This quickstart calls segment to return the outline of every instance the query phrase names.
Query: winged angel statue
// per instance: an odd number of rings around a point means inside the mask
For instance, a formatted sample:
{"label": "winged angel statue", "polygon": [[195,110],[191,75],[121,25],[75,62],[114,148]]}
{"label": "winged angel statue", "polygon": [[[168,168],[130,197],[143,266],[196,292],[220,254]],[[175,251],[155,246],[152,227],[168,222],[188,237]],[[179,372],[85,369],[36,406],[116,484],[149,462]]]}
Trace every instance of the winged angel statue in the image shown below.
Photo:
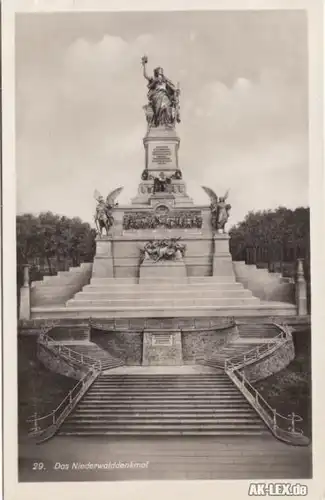
{"label": "winged angel statue", "polygon": [[103,196],[95,189],[94,196],[97,202],[96,211],[94,216],[97,232],[100,237],[102,236],[102,232],[105,227],[106,233],[107,236],[109,231],[114,222],[114,219],[112,215],[112,210],[116,205],[115,201],[117,197],[123,189],[123,187],[119,187],[111,192],[107,197],[105,202]]}
{"label": "winged angel statue", "polygon": [[225,233],[225,225],[228,221],[230,209],[231,209],[231,205],[226,203],[228,197],[229,191],[228,189],[226,193],[223,197],[218,197],[212,189],[208,187],[202,186],[204,190],[210,198],[211,204],[211,219],[212,227],[219,232]]}

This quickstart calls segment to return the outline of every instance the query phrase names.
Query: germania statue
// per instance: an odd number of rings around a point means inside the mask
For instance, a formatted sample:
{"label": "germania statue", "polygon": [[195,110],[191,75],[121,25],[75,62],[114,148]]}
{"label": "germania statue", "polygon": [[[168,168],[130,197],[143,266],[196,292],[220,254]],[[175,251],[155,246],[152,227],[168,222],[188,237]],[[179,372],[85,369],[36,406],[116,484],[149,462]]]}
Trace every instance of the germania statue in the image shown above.
{"label": "germania statue", "polygon": [[147,56],[142,56],[143,74],[147,81],[148,79],[148,104],[144,107],[149,128],[150,127],[166,126],[171,127],[180,122],[179,101],[180,90],[179,85],[175,86],[170,80],[165,77],[163,68],[159,67],[155,68],[153,77],[147,75],[146,66],[148,60]]}

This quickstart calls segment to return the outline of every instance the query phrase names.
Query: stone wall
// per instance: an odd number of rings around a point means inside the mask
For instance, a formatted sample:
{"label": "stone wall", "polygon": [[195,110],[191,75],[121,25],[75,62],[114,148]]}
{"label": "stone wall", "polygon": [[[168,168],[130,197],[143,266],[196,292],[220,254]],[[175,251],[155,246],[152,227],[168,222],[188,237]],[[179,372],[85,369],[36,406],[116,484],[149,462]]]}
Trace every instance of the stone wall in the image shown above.
{"label": "stone wall", "polygon": [[104,331],[96,329],[92,329],[91,336],[91,341],[92,341],[108,352],[113,356],[124,361],[126,365],[142,365],[143,337],[142,332],[131,331],[127,332],[122,332]]}
{"label": "stone wall", "polygon": [[176,332],[156,333],[148,332],[144,332],[143,337],[143,360],[142,364],[147,366],[154,365],[158,365],[177,366],[182,365],[182,350],[181,331]]}
{"label": "stone wall", "polygon": [[280,347],[275,351],[269,355],[257,362],[247,366],[242,370],[246,377],[250,382],[255,382],[261,380],[270,376],[278,372],[287,367],[287,366],[295,357],[295,352],[294,345],[292,340],[288,340],[287,342]]}
{"label": "stone wall", "polygon": [[221,346],[234,339],[238,336],[237,327],[231,327],[220,330],[201,332],[200,331],[188,332],[182,332],[182,341],[183,363],[186,364],[194,364],[207,356],[211,357],[219,351]]}
{"label": "stone wall", "polygon": [[[89,325],[87,319],[71,318],[45,319],[41,318],[35,318],[37,319],[23,320],[19,320],[18,325],[18,335],[38,335],[45,330],[51,330],[51,328],[60,327],[76,327]],[[48,335],[51,336],[51,331],[48,331]]]}
{"label": "stone wall", "polygon": [[43,363],[45,367],[54,372],[77,380],[81,379],[86,373],[88,369],[80,367],[77,364],[73,365],[69,363],[49,349],[45,346],[39,344],[37,356],[39,360]]}

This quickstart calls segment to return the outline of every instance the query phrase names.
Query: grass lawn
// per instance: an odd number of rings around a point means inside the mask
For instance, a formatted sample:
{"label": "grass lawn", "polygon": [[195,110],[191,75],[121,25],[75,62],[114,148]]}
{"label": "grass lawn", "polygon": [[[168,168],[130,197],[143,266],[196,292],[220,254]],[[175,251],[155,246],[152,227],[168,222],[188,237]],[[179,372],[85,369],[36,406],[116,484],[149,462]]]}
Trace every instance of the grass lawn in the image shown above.
{"label": "grass lawn", "polygon": [[293,412],[303,417],[303,422],[296,426],[303,429],[305,435],[311,437],[312,428],[311,405],[311,335],[310,328],[303,331],[295,332],[293,335],[296,355],[295,358],[287,367],[276,374],[269,377],[254,384],[255,388],[259,391],[271,406],[277,409],[277,411],[285,416]]}

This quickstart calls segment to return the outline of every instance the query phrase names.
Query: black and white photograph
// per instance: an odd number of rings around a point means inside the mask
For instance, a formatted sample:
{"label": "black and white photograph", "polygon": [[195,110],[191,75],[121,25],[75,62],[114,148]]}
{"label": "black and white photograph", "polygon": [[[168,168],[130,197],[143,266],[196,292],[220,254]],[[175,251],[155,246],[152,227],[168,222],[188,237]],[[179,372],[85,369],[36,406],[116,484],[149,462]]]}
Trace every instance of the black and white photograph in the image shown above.
{"label": "black and white photograph", "polygon": [[312,203],[310,187],[311,164],[309,17],[306,9],[231,9],[217,10],[156,10],[16,12],[14,17],[15,183],[15,236],[16,330],[9,333],[16,337],[17,381],[17,470],[19,483],[245,480],[251,484],[241,497],[279,494],[283,481],[292,482],[287,494],[308,495],[308,481],[313,479],[313,375],[311,314],[313,307],[311,223]]}

